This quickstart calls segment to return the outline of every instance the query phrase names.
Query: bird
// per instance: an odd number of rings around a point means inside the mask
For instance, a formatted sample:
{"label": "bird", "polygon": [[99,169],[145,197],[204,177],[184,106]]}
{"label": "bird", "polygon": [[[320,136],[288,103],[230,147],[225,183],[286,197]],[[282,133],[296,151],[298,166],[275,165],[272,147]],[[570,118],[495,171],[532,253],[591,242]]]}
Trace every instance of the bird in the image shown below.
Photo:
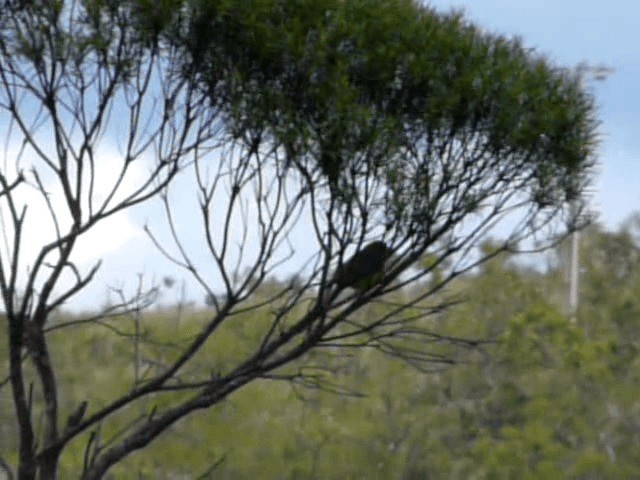
{"label": "bird", "polygon": [[66,429],[70,430],[78,426],[82,420],[86,411],[88,403],[87,401],[82,401],[76,410],[68,417]]}
{"label": "bird", "polygon": [[372,288],[379,283],[384,274],[385,263],[391,252],[384,241],[375,241],[370,243],[356,253],[346,262],[338,266],[330,282],[328,289],[328,298],[334,298],[341,291],[346,288],[352,288],[357,291],[362,293]]}

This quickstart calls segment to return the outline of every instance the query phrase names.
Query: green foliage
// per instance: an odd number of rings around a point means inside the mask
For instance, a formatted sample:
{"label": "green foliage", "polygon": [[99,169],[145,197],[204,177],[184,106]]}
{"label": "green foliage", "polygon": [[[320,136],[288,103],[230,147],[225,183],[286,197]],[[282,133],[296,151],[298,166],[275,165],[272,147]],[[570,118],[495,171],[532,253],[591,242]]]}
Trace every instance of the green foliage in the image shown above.
{"label": "green foliage", "polygon": [[[589,258],[582,279],[583,306],[575,325],[547,300],[550,291],[558,289],[556,271],[543,272],[524,268],[505,255],[498,256],[479,271],[460,280],[454,287],[467,301],[434,321],[434,331],[459,337],[493,339],[493,343],[468,350],[468,355],[458,356],[460,365],[423,375],[371,350],[344,356],[315,351],[304,365],[316,367],[320,378],[348,388],[349,396],[311,389],[293,383],[264,380],[245,387],[217,407],[182,421],[141,455],[133,455],[113,471],[114,478],[133,475],[148,478],[203,474],[216,463],[215,478],[551,478],[637,478],[640,474],[638,426],[640,366],[636,350],[639,333],[635,301],[629,293],[638,288],[638,241],[631,222],[619,232],[609,233],[594,227],[583,234],[583,258]],[[67,344],[68,334],[57,334],[52,340],[68,346],[55,357],[66,394],[60,407],[70,414],[82,399],[89,399],[89,412],[115,391],[128,389],[135,376],[132,366],[133,344],[125,337],[76,331],[73,342]],[[249,313],[240,315],[224,335],[199,361],[199,368],[225,369],[225,364],[259,338],[260,320]],[[158,312],[143,319],[145,338],[169,358],[173,345],[185,339],[204,318],[194,313],[175,324],[169,312]],[[62,458],[62,476],[72,476],[80,469],[82,436]],[[153,398],[138,410],[121,412],[121,426],[140,419],[155,404],[159,409],[170,404],[171,398]],[[11,436],[3,435],[0,450],[10,452]],[[106,439],[119,429],[113,427],[100,433]],[[5,416],[1,424],[5,433],[11,424]],[[119,319],[120,329],[134,319]]]}
{"label": "green foliage", "polygon": [[[473,145],[472,164],[498,185],[518,171],[520,183],[542,207],[578,199],[591,173],[595,126],[593,100],[582,90],[577,76],[554,66],[516,41],[485,33],[456,13],[443,14],[411,0],[396,0],[355,2],[304,0],[285,2],[277,0],[230,1],[226,0],[195,0],[187,3],[185,26],[168,40],[179,43],[185,52],[185,73],[194,77],[210,95],[211,101],[227,112],[227,123],[237,137],[251,143],[269,138],[286,149],[286,163],[308,174],[319,168],[331,187],[349,200],[358,178],[383,171],[387,189],[393,193],[388,213],[399,221],[407,208],[423,220],[433,217],[433,192],[419,181],[422,175],[438,175],[442,184],[463,166],[453,164],[438,171],[432,163],[453,144]],[[483,195],[466,192],[470,211],[478,210]],[[426,159],[420,161],[410,153],[416,150],[426,151]]]}
{"label": "green foliage", "polygon": [[[472,311],[474,323],[465,327],[474,331],[497,332],[496,343],[475,366],[446,373],[453,392],[448,407],[438,405],[437,409],[458,408],[461,418],[442,430],[448,438],[456,437],[455,464],[471,466],[463,476],[482,478],[632,478],[638,475],[640,465],[637,460],[638,440],[632,429],[620,427],[635,422],[632,418],[637,405],[637,382],[630,383],[629,378],[637,369],[628,353],[621,360],[618,346],[629,334],[636,335],[639,329],[614,314],[619,292],[613,291],[617,286],[610,281],[605,287],[591,271],[598,264],[607,277],[625,261],[606,263],[612,269],[606,275],[606,265],[586,261],[582,284],[583,292],[588,292],[597,285],[599,290],[598,301],[583,301],[578,324],[573,324],[548,301],[549,293],[558,288],[556,273],[552,270],[544,274],[517,267],[499,258],[488,264],[468,285],[470,293],[469,303],[452,315],[469,320]],[[629,232],[607,233],[593,227],[584,238],[583,258],[588,259],[619,254],[628,260],[627,269],[632,272],[637,246],[628,241],[621,250],[619,239],[629,238]],[[589,327],[591,315],[596,315],[599,323],[598,333]],[[452,468],[444,477],[459,478]],[[629,289],[637,288],[638,283],[627,283]],[[520,310],[509,315],[504,308]],[[460,335],[460,324],[452,328]]]}

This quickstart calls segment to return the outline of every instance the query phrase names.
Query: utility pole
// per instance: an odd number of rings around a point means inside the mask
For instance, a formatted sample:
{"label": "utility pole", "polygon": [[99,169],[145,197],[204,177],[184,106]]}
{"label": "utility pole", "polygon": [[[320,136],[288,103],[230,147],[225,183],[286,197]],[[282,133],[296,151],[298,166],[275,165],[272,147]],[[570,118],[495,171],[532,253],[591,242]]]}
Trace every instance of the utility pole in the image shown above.
{"label": "utility pole", "polygon": [[[570,318],[572,323],[576,323],[579,297],[578,295],[579,289],[579,231],[575,230],[571,236],[571,248],[569,278],[569,294],[568,303]],[[584,82],[586,76],[589,75],[591,79],[598,81],[604,81],[615,69],[603,64],[597,65],[591,65],[583,61],[576,67],[576,71],[579,76],[580,84]],[[575,208],[571,214],[577,215]]]}
{"label": "utility pole", "polygon": [[577,319],[578,299],[579,273],[579,231],[575,230],[571,236],[571,248],[569,280],[569,307],[570,319],[572,323],[576,323]]}

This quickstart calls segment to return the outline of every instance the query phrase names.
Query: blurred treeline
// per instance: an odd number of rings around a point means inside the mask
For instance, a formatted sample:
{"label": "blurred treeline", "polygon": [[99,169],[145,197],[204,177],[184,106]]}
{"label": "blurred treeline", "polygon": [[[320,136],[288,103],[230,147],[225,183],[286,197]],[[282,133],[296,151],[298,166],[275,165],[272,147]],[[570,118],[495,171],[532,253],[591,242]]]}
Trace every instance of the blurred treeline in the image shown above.
{"label": "blurred treeline", "polygon": [[[247,386],[213,409],[197,413],[110,472],[110,478],[331,479],[516,479],[532,478],[609,479],[640,478],[640,216],[633,217],[612,233],[595,224],[581,233],[580,306],[575,323],[567,316],[567,241],[533,262],[506,255],[498,256],[478,270],[456,281],[445,294],[465,301],[432,317],[434,335],[433,361],[424,372],[400,360],[367,348],[319,351],[304,364],[317,366],[318,386],[268,379]],[[61,409],[70,413],[82,400],[89,399],[89,411],[128,388],[149,369],[160,368],[163,354],[192,331],[189,325],[203,321],[207,312],[177,313],[169,310],[143,314],[145,318],[123,318],[114,343],[108,329],[82,328],[61,330],[54,340],[66,346],[54,350],[59,383],[74,397],[61,399]],[[249,312],[234,319],[234,327],[225,331],[198,367],[214,372],[240,356],[255,323]],[[16,461],[15,429],[8,383],[0,389],[0,451],[6,460]],[[61,460],[62,479],[79,477],[88,431]],[[144,412],[122,412],[122,428],[146,418],[171,400],[151,397]],[[144,343],[123,341],[129,325],[144,325]],[[95,431],[104,446],[118,431]],[[470,344],[455,342],[456,337],[483,341]],[[6,338],[2,338],[0,349],[6,349]],[[384,303],[366,308],[385,308]],[[401,301],[401,295],[388,301]]]}

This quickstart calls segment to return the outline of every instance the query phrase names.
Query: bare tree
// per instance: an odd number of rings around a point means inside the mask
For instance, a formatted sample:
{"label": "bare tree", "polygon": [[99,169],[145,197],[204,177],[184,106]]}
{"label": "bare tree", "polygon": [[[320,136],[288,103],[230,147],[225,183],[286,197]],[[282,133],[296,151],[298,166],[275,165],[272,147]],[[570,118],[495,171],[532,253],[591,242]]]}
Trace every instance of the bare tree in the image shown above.
{"label": "bare tree", "polygon": [[[10,381],[20,434],[19,478],[33,478],[37,470],[42,478],[54,478],[61,448],[88,424],[78,415],[72,417],[64,430],[59,428],[58,387],[47,341],[49,315],[90,283],[100,266],[99,262],[85,272],[74,263],[73,253],[77,240],[101,221],[158,195],[186,163],[189,153],[215,145],[219,134],[215,111],[202,106],[202,99],[185,80],[170,74],[167,67],[173,53],[146,49],[132,38],[133,30],[126,24],[125,12],[115,8],[110,12],[47,2],[36,2],[17,6],[7,5],[2,15],[0,81],[2,86],[1,107],[11,117],[6,129],[6,145],[18,145],[16,158],[5,157],[1,183],[3,190],[3,247],[0,259],[0,288],[8,322]],[[37,193],[49,212],[51,231],[37,232],[43,240],[35,258],[26,258],[21,252],[27,223],[35,212],[19,193]],[[34,432],[32,387],[24,370],[25,354],[34,365],[44,401],[43,414],[44,429],[39,439]],[[114,122],[122,128],[118,140],[122,158],[106,167],[99,147],[106,134],[112,135]],[[112,310],[128,310],[133,304],[126,300]],[[147,174],[130,182],[135,167]],[[107,168],[113,181],[106,186],[103,176]],[[62,199],[63,209],[53,204],[55,195]]]}
{"label": "bare tree", "polygon": [[[365,45],[368,32],[341,30],[352,11],[342,2],[331,3],[323,28],[281,21],[305,18],[294,6],[284,13],[277,1],[261,15],[245,15],[242,5],[220,12],[215,2],[168,3],[153,8],[145,2],[79,2],[8,2],[1,15],[0,106],[9,116],[5,143],[20,146],[12,159],[7,153],[0,180],[3,245],[0,254],[0,288],[8,326],[8,375],[18,426],[18,478],[55,478],[61,452],[81,433],[88,432],[82,478],[99,478],[130,453],[143,448],[183,417],[216,404],[241,387],[257,379],[283,380],[317,386],[321,381],[307,355],[311,350],[368,347],[395,355],[420,368],[449,360],[430,347],[435,343],[474,343],[437,334],[428,317],[446,306],[448,299],[433,296],[454,278],[505,249],[513,249],[536,234],[544,239],[571,220],[567,204],[578,200],[589,178],[594,130],[591,102],[568,72],[554,69],[513,42],[480,34],[455,15],[442,16],[410,2],[397,1],[399,24],[385,27],[378,41],[398,47],[389,54]],[[100,263],[85,271],[73,261],[76,243],[102,221],[155,197],[163,201],[172,242],[167,244],[150,225],[147,234],[169,261],[185,269],[202,288],[213,307],[197,332],[148,359],[155,367],[141,372],[139,355],[135,354],[133,387],[96,408],[89,392],[60,428],[59,387],[47,336],[65,328],[72,342],[74,329],[107,327],[136,350],[145,340],[138,315],[153,299],[144,290],[88,317],[53,323],[52,312],[92,283]],[[383,273],[369,289],[331,289],[333,272],[369,242],[384,241],[389,253]],[[204,352],[238,316],[251,312],[257,334],[243,346],[242,355],[222,366],[203,367]],[[44,232],[36,257],[27,259],[20,251],[32,210],[22,192],[36,192],[48,210],[53,232]],[[179,176],[195,186],[202,226],[180,226],[172,194],[185,195]],[[135,404],[147,412],[106,443],[100,436],[101,426]],[[121,158],[108,168],[117,172],[104,194],[102,145],[116,137]],[[488,252],[477,248],[482,239],[505,220],[510,229],[499,249]],[[255,296],[270,278],[284,270],[293,280],[275,286],[264,299]],[[419,40],[433,42],[429,53],[401,37],[408,24]],[[384,302],[363,319],[353,315],[374,300]],[[195,231],[202,232],[198,259],[190,251]],[[368,18],[378,18],[374,5],[354,11]],[[145,402],[164,396],[173,400],[161,408]],[[125,317],[135,317],[133,333],[121,327]],[[43,429],[37,433],[33,422],[40,413]],[[306,43],[301,47],[296,28],[303,28]],[[426,289],[407,288],[429,278]],[[34,389],[42,394],[42,404],[34,402]],[[63,209],[52,198],[61,197]]]}

